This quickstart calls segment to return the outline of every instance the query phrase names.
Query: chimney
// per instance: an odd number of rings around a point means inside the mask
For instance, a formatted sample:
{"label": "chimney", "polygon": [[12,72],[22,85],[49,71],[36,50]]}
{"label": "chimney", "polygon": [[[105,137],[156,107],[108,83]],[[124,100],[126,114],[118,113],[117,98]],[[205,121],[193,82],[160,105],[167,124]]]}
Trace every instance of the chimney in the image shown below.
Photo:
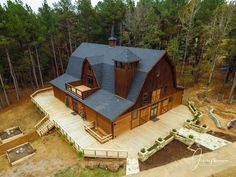
{"label": "chimney", "polygon": [[114,25],[112,25],[112,28],[110,37],[108,38],[109,42],[109,47],[112,48],[116,46],[117,40],[117,39],[114,33]]}

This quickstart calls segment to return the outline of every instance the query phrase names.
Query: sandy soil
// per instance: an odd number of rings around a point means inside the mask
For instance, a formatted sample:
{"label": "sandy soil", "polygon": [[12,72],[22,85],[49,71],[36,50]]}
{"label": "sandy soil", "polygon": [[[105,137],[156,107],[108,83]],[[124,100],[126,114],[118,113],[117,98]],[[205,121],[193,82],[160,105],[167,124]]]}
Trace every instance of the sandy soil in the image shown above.
{"label": "sandy soil", "polygon": [[233,167],[218,173],[210,176],[211,177],[235,177],[236,175],[236,166],[234,167]]}
{"label": "sandy soil", "polygon": [[30,99],[28,99],[18,104],[11,106],[8,108],[0,111],[0,123],[1,121],[0,127],[0,131],[4,130],[11,127],[19,126],[23,132],[24,133],[28,133],[33,131],[36,124],[36,123],[42,119],[43,115],[41,115],[37,109],[32,103]]}
{"label": "sandy soil", "polygon": [[44,177],[51,176],[60,170],[67,167],[79,162],[81,160],[77,156],[73,148],[69,144],[65,142],[60,139],[60,135],[55,132],[51,134],[41,138],[31,144],[36,150],[36,154],[28,160],[24,161],[17,165],[12,167],[9,165],[8,161],[5,156],[0,156],[0,176],[9,177],[35,177],[42,176]]}
{"label": "sandy soil", "polygon": [[[60,135],[55,132],[37,140],[32,143],[32,147],[36,149],[36,154],[29,159],[15,166],[11,167],[5,155],[0,157],[0,176],[15,177],[33,177],[44,176],[42,177],[51,176],[59,170],[78,163],[79,159],[76,154],[73,148],[67,143],[61,140]],[[31,102],[29,98],[5,109],[0,111],[0,131],[14,126],[20,126],[20,127],[24,133],[28,133],[34,131],[34,125],[44,117],[41,115],[35,106]]]}
{"label": "sandy soil", "polygon": [[[231,120],[235,118],[236,118],[236,101],[232,104],[227,104],[227,96],[226,94],[222,94],[222,89],[219,93],[218,89],[212,88],[208,88],[203,85],[199,84],[199,85],[193,87],[185,90],[183,101],[184,104],[187,104],[187,100],[190,100],[194,101],[197,106],[204,114],[202,117],[201,124],[206,124],[211,127],[209,128],[212,130],[218,132],[222,132],[228,134],[236,135],[236,128],[233,128],[230,130],[227,129],[227,123]],[[223,128],[221,129],[217,128],[214,123],[208,116],[208,107],[206,106],[212,106],[214,109],[214,114],[218,117],[222,124]]]}

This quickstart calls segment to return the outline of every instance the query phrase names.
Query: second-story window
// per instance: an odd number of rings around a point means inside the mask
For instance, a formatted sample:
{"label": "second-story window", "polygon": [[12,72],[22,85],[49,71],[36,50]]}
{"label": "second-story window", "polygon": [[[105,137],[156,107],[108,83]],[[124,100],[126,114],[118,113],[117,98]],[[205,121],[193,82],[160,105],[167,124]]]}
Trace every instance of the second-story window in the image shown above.
{"label": "second-story window", "polygon": [[124,63],[116,61],[116,68],[124,68]]}
{"label": "second-story window", "polygon": [[134,110],[131,114],[132,121],[133,120],[138,118],[138,110]]}
{"label": "second-story window", "polygon": [[88,74],[91,74],[92,72],[91,66],[88,66]]}
{"label": "second-story window", "polygon": [[93,78],[92,77],[88,75],[87,78],[87,82],[88,86],[92,87],[93,85]]}
{"label": "second-story window", "polygon": [[156,77],[159,77],[160,75],[160,71],[159,67],[156,71]]}
{"label": "second-story window", "polygon": [[142,101],[143,105],[147,104],[148,102],[148,92],[144,92],[143,96],[143,100]]}
{"label": "second-story window", "polygon": [[163,92],[163,93],[165,97],[168,93],[168,88],[169,87],[165,86]]}

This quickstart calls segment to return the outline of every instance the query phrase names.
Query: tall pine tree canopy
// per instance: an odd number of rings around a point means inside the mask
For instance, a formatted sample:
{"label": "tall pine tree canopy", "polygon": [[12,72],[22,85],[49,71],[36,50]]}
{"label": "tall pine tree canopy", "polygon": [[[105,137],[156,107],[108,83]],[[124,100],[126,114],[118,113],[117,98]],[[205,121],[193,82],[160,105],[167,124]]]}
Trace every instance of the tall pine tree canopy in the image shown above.
{"label": "tall pine tree canopy", "polygon": [[82,42],[90,42],[106,44],[111,31],[111,26],[115,25],[115,33],[118,39],[118,45],[157,49],[165,49],[173,60],[177,67],[177,71],[179,84],[186,86],[190,83],[198,83],[201,78],[205,77],[205,83],[210,84],[214,76],[215,70],[220,67],[228,67],[227,76],[223,82],[231,82],[236,68],[236,3],[223,0],[140,0],[136,3],[132,0],[102,0],[94,8],[89,0],[78,0],[74,3],[70,0],[59,0],[51,8],[45,0],[36,13],[30,7],[19,0],[8,0],[6,4],[0,5],[0,63],[1,73],[4,83],[11,89],[15,89],[19,88],[19,92],[25,88],[31,87],[35,89],[43,86],[51,80],[64,72],[70,55]]}

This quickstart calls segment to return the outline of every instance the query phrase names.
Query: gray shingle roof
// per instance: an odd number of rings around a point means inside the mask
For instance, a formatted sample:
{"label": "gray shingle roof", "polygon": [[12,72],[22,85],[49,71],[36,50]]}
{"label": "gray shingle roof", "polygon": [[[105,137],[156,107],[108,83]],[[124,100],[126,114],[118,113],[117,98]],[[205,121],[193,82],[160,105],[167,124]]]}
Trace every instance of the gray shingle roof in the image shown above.
{"label": "gray shingle roof", "polygon": [[126,48],[117,56],[118,57],[113,60],[117,61],[126,62],[131,62],[138,61],[140,60],[138,56],[137,56],[132,52],[128,49]]}
{"label": "gray shingle roof", "polygon": [[[51,83],[75,98],[79,100],[86,105],[90,107],[106,117],[112,121],[113,120],[124,112],[130,107],[134,104],[138,96],[147,74],[152,68],[162,57],[166,52],[163,50],[157,50],[127,47],[118,46],[111,48],[107,45],[88,43],[83,43],[75,50],[70,58],[66,73],[51,81]],[[128,95],[127,99],[122,99],[114,95],[114,59],[123,58],[121,55],[124,50],[128,55],[125,60],[131,60],[136,57],[140,60],[139,65],[132,84],[130,89]],[[65,90],[65,83],[81,79],[82,67],[83,62],[86,57],[93,67],[100,89],[90,96],[83,100],[81,100],[77,97]]]}

